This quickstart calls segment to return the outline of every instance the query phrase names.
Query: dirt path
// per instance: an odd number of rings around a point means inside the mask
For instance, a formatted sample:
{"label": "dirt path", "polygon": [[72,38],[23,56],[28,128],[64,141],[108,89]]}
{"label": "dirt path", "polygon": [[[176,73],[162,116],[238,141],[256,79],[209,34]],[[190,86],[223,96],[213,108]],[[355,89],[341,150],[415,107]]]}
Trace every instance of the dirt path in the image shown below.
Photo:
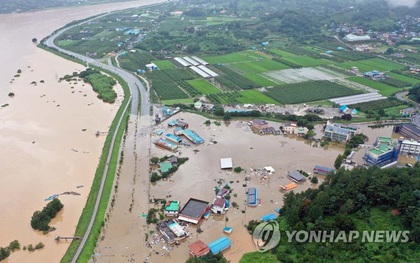
{"label": "dirt path", "polygon": [[149,170],[150,135],[151,119],[149,116],[137,116],[131,115],[126,138],[124,150],[124,161],[122,165],[120,174],[116,180],[117,189],[115,193],[115,203],[110,209],[109,216],[95,250],[95,255],[90,262],[143,262],[147,254],[147,248],[144,241],[145,235],[148,231],[146,224],[146,218],[141,214],[147,214],[148,208],[149,182],[148,178]]}

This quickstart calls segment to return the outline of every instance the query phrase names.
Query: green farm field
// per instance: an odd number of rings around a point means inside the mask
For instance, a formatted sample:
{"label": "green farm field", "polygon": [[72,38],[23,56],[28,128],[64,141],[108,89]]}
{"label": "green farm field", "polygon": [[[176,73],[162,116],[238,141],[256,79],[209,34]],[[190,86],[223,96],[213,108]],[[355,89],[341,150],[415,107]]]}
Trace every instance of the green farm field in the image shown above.
{"label": "green farm field", "polygon": [[350,77],[347,79],[375,89],[381,94],[388,97],[399,91],[403,90],[402,89],[396,88],[381,82],[372,80],[362,77]]}
{"label": "green farm field", "polygon": [[359,94],[361,93],[361,91],[352,89],[332,82],[326,81],[309,81],[305,82],[288,84],[269,89],[266,94],[272,98],[284,104],[293,104],[305,102],[315,101],[338,97]]}
{"label": "green farm field", "polygon": [[161,70],[170,69],[174,69],[175,67],[173,63],[168,60],[156,60],[151,62],[153,63]]}
{"label": "green farm field", "polygon": [[324,59],[317,59],[307,56],[296,56],[294,57],[287,58],[285,57],[284,59],[300,65],[303,67],[310,67],[317,66],[321,65],[332,64],[332,62],[328,60]]}
{"label": "green farm field", "polygon": [[231,65],[245,74],[258,73],[262,73],[268,71],[274,70],[278,70],[290,68],[288,66],[276,61],[272,60],[259,60],[261,61],[250,62],[240,63],[236,63]]}
{"label": "green farm field", "polygon": [[247,91],[243,91],[239,92],[240,95],[241,96],[237,98],[238,101],[242,103],[259,104],[279,104],[279,102],[270,97],[269,97],[262,93],[256,90],[245,90]]}
{"label": "green farm field", "polygon": [[420,80],[419,80],[402,75],[397,73],[390,72],[386,74],[390,76],[390,77],[398,80],[407,82],[414,85],[415,84],[420,83]]}
{"label": "green farm field", "polygon": [[241,52],[237,52],[229,54],[218,56],[211,56],[201,57],[202,59],[211,64],[226,63],[242,62],[255,61],[261,58],[270,58],[266,55],[258,52],[252,51],[245,51]]}
{"label": "green farm field", "polygon": [[337,63],[336,65],[340,67],[345,69],[349,69],[352,67],[358,67],[359,71],[362,73],[374,70],[383,71],[389,71],[395,69],[402,69],[404,66],[393,62],[378,58],[373,58],[375,59],[369,59],[365,60],[348,62],[342,63]]}
{"label": "green farm field", "polygon": [[273,86],[275,86],[279,84],[275,82],[270,80],[270,79],[264,77],[259,74],[245,74],[244,76],[250,80],[256,83],[262,87]]}
{"label": "green farm field", "polygon": [[220,90],[208,82],[204,80],[200,79],[196,79],[198,80],[188,80],[187,83],[188,83],[203,94],[213,94],[221,92]]}
{"label": "green farm field", "polygon": [[194,102],[193,98],[188,98],[186,99],[181,99],[167,100],[163,100],[160,102],[164,105],[181,104],[190,104],[194,103]]}

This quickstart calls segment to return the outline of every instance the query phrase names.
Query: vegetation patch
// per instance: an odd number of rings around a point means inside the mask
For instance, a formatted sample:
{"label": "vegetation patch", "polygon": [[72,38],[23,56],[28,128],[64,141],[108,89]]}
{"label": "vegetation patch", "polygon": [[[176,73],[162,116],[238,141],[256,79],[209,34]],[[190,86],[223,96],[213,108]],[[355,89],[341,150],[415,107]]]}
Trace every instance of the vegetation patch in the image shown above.
{"label": "vegetation patch", "polygon": [[257,104],[278,104],[279,102],[261,92],[257,90],[245,90],[247,91],[243,91],[239,92],[240,97],[237,98],[238,101],[242,103]]}
{"label": "vegetation patch", "polygon": [[217,81],[223,86],[228,89],[232,90],[251,89],[256,88],[259,86],[257,84],[246,78],[240,74],[235,72],[235,71],[225,66],[220,65],[216,67],[219,71],[223,72],[223,74],[216,78],[216,82]]}
{"label": "vegetation patch", "polygon": [[160,70],[173,69],[175,68],[175,66],[171,61],[167,60],[155,60],[151,62],[154,63]]}
{"label": "vegetation patch", "polygon": [[54,218],[63,207],[63,205],[58,198],[55,198],[44,207],[42,211],[38,211],[34,212],[34,213],[31,220],[31,227],[36,230],[44,231],[44,234],[52,228],[48,225],[50,221]]}
{"label": "vegetation patch", "polygon": [[338,84],[333,82],[327,81],[309,81],[299,83],[287,84],[280,86],[268,89],[266,95],[284,104],[292,104],[312,101],[316,101],[326,99],[350,95],[360,94],[362,91],[355,90]]}
{"label": "vegetation patch", "polygon": [[0,261],[1,261],[9,257],[11,252],[13,252],[20,249],[20,245],[18,241],[19,240],[15,240],[11,242],[10,242],[9,246],[5,247],[0,247]]}
{"label": "vegetation patch", "polygon": [[379,93],[383,95],[388,97],[401,90],[394,87],[388,85],[382,82],[377,81],[369,79],[362,77],[350,77],[347,79],[355,82],[372,88],[378,90]]}
{"label": "vegetation patch", "polygon": [[146,69],[146,64],[149,64],[152,60],[156,59],[149,52],[145,52],[137,49],[135,52],[123,52],[125,53],[119,55],[118,58],[119,63],[121,67],[131,71],[135,72],[139,69]]}
{"label": "vegetation patch", "polygon": [[205,80],[201,79],[197,79],[195,80],[188,80],[187,82],[196,89],[203,94],[213,94],[221,92],[221,91],[210,83]]}
{"label": "vegetation patch", "polygon": [[267,78],[262,75],[258,74],[245,74],[244,76],[253,82],[257,84],[261,87],[275,86],[279,84]]}

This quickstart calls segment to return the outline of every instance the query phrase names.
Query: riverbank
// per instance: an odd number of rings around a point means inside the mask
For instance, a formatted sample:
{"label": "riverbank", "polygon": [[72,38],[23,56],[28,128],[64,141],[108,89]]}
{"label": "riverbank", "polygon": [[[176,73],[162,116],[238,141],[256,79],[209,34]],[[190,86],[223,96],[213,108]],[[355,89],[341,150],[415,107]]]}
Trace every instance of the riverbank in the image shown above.
{"label": "riverbank", "polygon": [[[70,62],[38,48],[31,41],[32,37],[42,38],[73,20],[117,9],[151,3],[146,1],[124,5],[105,5],[92,7],[88,10],[81,8],[70,8],[20,14],[0,15],[0,26],[4,37],[0,42],[0,55],[2,55],[0,101],[2,105],[9,104],[0,110],[0,160],[3,170],[0,187],[1,198],[0,207],[5,213],[0,214],[0,223],[2,230],[0,237],[0,245],[4,246],[14,239],[19,240],[21,246],[43,242],[46,248],[32,253],[25,251],[14,252],[6,262],[58,262],[69,245],[67,242],[55,243],[54,239],[55,235],[73,235],[77,222],[87,198],[104,141],[105,136],[96,137],[96,131],[107,131],[112,120],[121,103],[122,91],[120,87],[116,87],[118,94],[117,102],[113,104],[106,104],[97,99],[90,86],[81,82],[58,82],[58,79],[66,74],[83,70],[83,66]],[[53,194],[59,194],[65,192],[76,192],[81,195],[59,195],[60,199],[64,205],[63,211],[50,224],[58,229],[45,236],[32,230],[29,223],[34,211],[41,210],[46,203],[44,199]],[[15,93],[14,97],[7,96],[11,92]]]}

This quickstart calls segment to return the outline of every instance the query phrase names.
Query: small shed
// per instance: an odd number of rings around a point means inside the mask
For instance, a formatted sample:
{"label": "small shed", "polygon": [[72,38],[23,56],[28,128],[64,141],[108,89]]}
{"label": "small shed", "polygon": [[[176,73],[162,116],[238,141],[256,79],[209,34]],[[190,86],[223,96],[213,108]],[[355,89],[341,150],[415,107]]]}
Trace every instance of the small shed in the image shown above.
{"label": "small shed", "polygon": [[344,112],[349,108],[345,105],[342,105],[339,109],[339,112]]}
{"label": "small shed", "polygon": [[194,103],[194,108],[199,109],[203,108],[202,107],[202,102],[200,101],[198,101]]}
{"label": "small shed", "polygon": [[296,183],[290,183],[292,184],[288,184],[284,186],[282,184],[280,187],[282,190],[287,191],[291,190],[297,187]]}
{"label": "small shed", "polygon": [[232,158],[224,158],[220,159],[221,170],[222,169],[232,169],[233,167]]}

